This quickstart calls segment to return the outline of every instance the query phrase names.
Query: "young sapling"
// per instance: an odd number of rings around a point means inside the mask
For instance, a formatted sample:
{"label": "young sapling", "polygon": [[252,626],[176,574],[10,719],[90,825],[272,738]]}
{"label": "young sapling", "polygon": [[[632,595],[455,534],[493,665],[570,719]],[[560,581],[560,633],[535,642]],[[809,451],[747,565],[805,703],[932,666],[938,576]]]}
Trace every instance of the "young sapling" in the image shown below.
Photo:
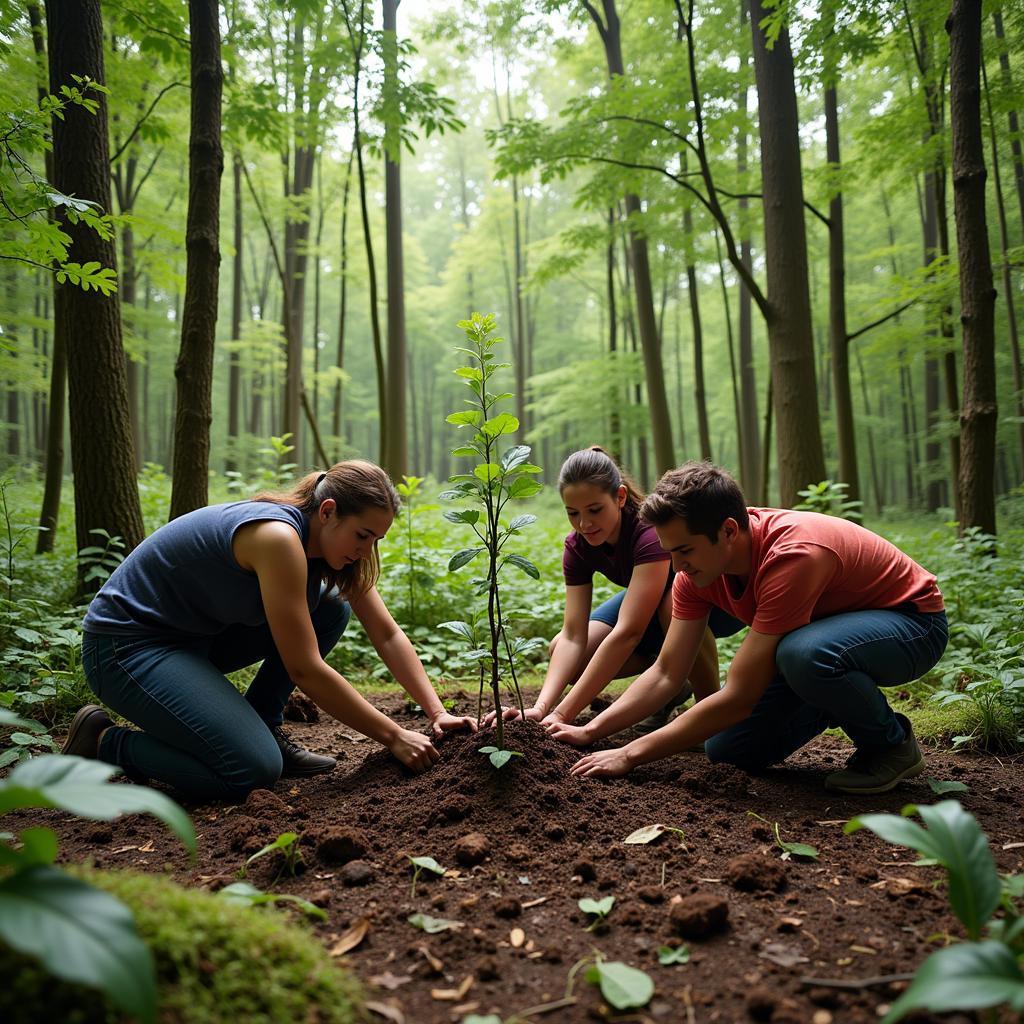
{"label": "young sapling", "polygon": [[245,878],[249,866],[253,861],[278,850],[282,856],[282,864],[274,880],[276,882],[286,871],[289,876],[295,877],[300,865],[304,863],[303,858],[298,846],[299,838],[298,834],[293,832],[287,832],[278,836],[274,841],[247,858],[239,873],[239,877]]}
{"label": "young sapling", "polygon": [[593,916],[593,920],[586,930],[594,931],[604,924],[615,903],[615,896],[609,896],[599,900],[584,898],[578,899],[578,908],[586,914]]}
{"label": "young sapling", "polygon": [[785,842],[781,840],[779,822],[773,822],[752,811],[747,811],[748,815],[769,825],[773,828],[776,843],[782,851],[781,859],[788,860],[794,856],[817,860],[819,856],[818,850],[811,845],[798,842]]}
{"label": "young sapling", "polygon": [[443,867],[433,858],[428,856],[418,857],[409,856],[413,871],[411,895],[415,896],[417,883],[421,874],[426,871],[441,877],[445,875],[447,869]]}

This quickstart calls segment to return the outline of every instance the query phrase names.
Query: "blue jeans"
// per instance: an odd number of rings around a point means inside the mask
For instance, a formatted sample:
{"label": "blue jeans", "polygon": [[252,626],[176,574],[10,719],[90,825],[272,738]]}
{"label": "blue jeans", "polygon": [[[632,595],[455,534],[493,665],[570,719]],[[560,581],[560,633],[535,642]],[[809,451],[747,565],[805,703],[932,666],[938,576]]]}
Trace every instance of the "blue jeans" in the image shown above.
{"label": "blue jeans", "polygon": [[711,762],[727,762],[752,772],[781,761],[829,727],[841,727],[859,748],[895,746],[906,737],[881,688],[903,685],[922,676],[938,662],[949,640],[946,613],[920,613],[910,609],[852,611],[817,620],[784,636],[776,649],[776,675],[748,718],[706,740],[705,749]]}
{"label": "blue jeans", "polygon": [[[114,726],[105,732],[99,750],[99,759],[119,766],[135,781],[154,780],[169,784],[191,799],[241,801],[252,789],[272,786],[282,774],[282,756],[270,728],[281,723],[283,709],[294,686],[274,645],[268,625],[256,627],[233,626],[213,637],[167,639],[156,635],[114,636],[85,632],[82,647],[84,669],[93,692],[108,707],[137,725],[142,732]],[[347,601],[324,594],[311,617],[322,657],[336,645],[352,614]],[[263,660],[244,697],[223,674]]]}
{"label": "blue jeans", "polygon": [[[641,640],[635,648],[636,653],[656,659],[666,637],[656,610],[649,623]],[[627,590],[621,590],[593,610],[590,616],[590,621],[599,621],[611,627],[615,627]],[[746,625],[719,608],[712,608],[709,618],[708,625],[715,637],[724,637],[733,635]]]}

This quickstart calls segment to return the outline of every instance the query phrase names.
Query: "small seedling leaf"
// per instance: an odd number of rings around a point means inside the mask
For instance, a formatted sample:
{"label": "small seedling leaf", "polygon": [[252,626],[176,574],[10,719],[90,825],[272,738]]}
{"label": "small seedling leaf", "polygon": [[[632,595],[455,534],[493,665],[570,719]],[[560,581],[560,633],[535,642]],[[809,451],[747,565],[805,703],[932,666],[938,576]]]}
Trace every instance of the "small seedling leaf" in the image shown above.
{"label": "small seedling leaf", "polygon": [[639,828],[633,832],[622,841],[626,844],[635,845],[646,845],[658,839],[667,830],[664,824],[656,823]]}
{"label": "small seedling leaf", "polygon": [[288,849],[295,843],[298,838],[297,834],[293,832],[287,832],[281,834],[272,842],[266,845],[248,858],[245,863],[248,865],[253,861],[267,854],[278,850],[283,851]]}
{"label": "small seedling leaf", "polygon": [[690,958],[690,950],[686,944],[677,947],[661,946],[657,952],[659,964],[666,966],[689,963]]}
{"label": "small seedling leaf", "polygon": [[420,871],[429,871],[439,876],[443,876],[447,869],[443,868],[434,858],[427,856],[422,857],[409,857],[412,864]]}
{"label": "small seedling leaf", "polygon": [[582,898],[578,900],[578,905],[581,911],[585,913],[605,917],[610,912],[614,904],[615,900],[615,896],[609,896],[599,900],[595,900],[587,898]]}
{"label": "small seedling leaf", "polygon": [[415,927],[429,934],[435,934],[449,930],[454,930],[464,926],[461,922],[433,917],[422,913],[416,913],[407,918],[408,922]]}
{"label": "small seedling leaf", "polygon": [[494,768],[499,769],[503,768],[513,756],[523,756],[521,752],[506,750],[496,750],[489,753],[489,759]]}
{"label": "small seedling leaf", "polygon": [[965,784],[958,781],[944,781],[929,777],[926,781],[933,792],[937,795],[943,795],[955,792],[967,792],[970,788]]}
{"label": "small seedling leaf", "polygon": [[816,860],[819,858],[819,851],[814,847],[810,845],[797,842],[792,843],[783,841],[782,846],[784,853],[790,856],[798,856]]}
{"label": "small seedling leaf", "polygon": [[492,745],[481,747],[478,750],[479,753],[486,754],[490,754],[494,752],[498,751],[498,748]]}
{"label": "small seedling leaf", "polygon": [[606,962],[602,961],[589,968],[586,973],[587,982],[599,985],[602,996],[613,1008],[621,1010],[640,1007],[646,1005],[654,994],[654,984],[648,975],[644,972],[620,962]]}

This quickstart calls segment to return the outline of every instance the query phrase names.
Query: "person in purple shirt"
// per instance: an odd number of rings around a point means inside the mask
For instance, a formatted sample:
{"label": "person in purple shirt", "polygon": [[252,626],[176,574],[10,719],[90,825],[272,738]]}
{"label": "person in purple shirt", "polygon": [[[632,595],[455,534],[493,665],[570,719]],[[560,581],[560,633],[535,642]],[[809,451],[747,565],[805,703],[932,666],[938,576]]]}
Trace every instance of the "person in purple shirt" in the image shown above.
{"label": "person in purple shirt", "polygon": [[[612,679],[637,675],[650,667],[658,656],[671,615],[671,559],[659,544],[655,529],[639,520],[638,510],[644,496],[604,449],[595,446],[571,454],[564,462],[559,475],[559,489],[572,530],[565,540],[563,558],[566,598],[563,626],[550,645],[550,662],[540,694],[525,717],[545,724],[570,723]],[[700,654],[690,675],[718,682],[718,663],[714,635],[727,635],[741,628],[741,623],[724,615],[707,629]],[[686,701],[693,691],[688,681],[681,679],[679,692],[642,727],[655,729],[666,722],[672,708]],[[593,576],[597,572],[624,589],[592,611]],[[515,718],[519,711],[510,707],[503,712],[507,719]]]}

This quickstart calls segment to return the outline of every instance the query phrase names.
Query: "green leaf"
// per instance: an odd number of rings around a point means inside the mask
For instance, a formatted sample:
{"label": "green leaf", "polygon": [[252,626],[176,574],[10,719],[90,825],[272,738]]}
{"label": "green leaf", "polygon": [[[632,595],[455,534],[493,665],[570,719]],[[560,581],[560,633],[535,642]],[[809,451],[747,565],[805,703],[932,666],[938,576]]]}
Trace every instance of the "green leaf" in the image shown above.
{"label": "green leaf", "polygon": [[905,1016],[910,1010],[922,1008],[938,1012],[957,1010],[983,1009],[1005,1003],[1015,1010],[1024,1012],[1024,975],[1011,950],[1002,943],[994,941],[958,943],[935,952],[921,965],[908,989],[893,1004],[881,1024],[891,1024]]}
{"label": "green leaf", "polygon": [[517,530],[537,522],[537,516],[530,514],[524,514],[515,517],[509,524],[508,528],[510,532]]}
{"label": "green leaf", "polygon": [[600,961],[586,971],[586,981],[599,985],[602,996],[613,1007],[620,1010],[645,1006],[654,994],[654,984],[646,973],[620,962],[608,962]]}
{"label": "green leaf", "polygon": [[508,491],[510,498],[526,498],[534,495],[541,490],[543,485],[537,481],[526,477],[519,477],[513,481]]}
{"label": "green leaf", "polygon": [[428,934],[434,934],[449,930],[454,930],[464,926],[461,922],[433,917],[422,913],[416,913],[407,918],[409,923]]}
{"label": "green leaf", "polygon": [[[490,762],[495,769],[502,769],[514,756],[523,757],[521,752],[502,749],[494,749],[488,752]],[[484,752],[482,748],[480,752]]]}
{"label": "green leaf", "polygon": [[481,547],[475,548],[463,549],[451,557],[448,564],[448,572],[454,571],[462,567],[471,561],[485,549]]}
{"label": "green leaf", "polygon": [[476,410],[466,410],[453,413],[446,417],[446,422],[460,427],[469,425],[476,426],[481,422],[482,414]]}
{"label": "green leaf", "polygon": [[478,479],[485,483],[489,483],[500,477],[501,471],[500,466],[494,463],[484,463],[475,467],[474,474]]}
{"label": "green leaf", "polygon": [[578,900],[578,908],[586,914],[597,915],[601,917],[607,916],[613,907],[615,902],[615,896],[609,896],[599,900],[595,900],[587,898],[582,898]]}
{"label": "green leaf", "polygon": [[502,1018],[494,1014],[481,1015],[475,1014],[469,1014],[461,1019],[460,1024],[503,1024]]}
{"label": "green leaf", "polygon": [[13,949],[40,960],[48,972],[61,979],[99,989],[120,1009],[147,1022],[155,1021],[157,993],[154,965],[150,951],[138,936],[131,911],[116,898],[47,865],[35,865],[0,880],[0,938]]}
{"label": "green leaf", "polygon": [[677,947],[662,946],[658,948],[657,952],[659,963],[665,966],[688,963],[690,959],[690,951],[688,946],[684,944]]}
{"label": "green leaf", "polygon": [[520,425],[519,421],[513,414],[503,413],[484,422],[480,429],[487,436],[493,438],[516,432]]}
{"label": "green leaf", "polygon": [[527,575],[536,580],[540,580],[540,571],[533,563],[523,556],[516,554],[511,554],[506,557],[505,561],[514,565],[520,569]]}
{"label": "green leaf", "polygon": [[18,627],[14,629],[15,635],[30,645],[37,645],[42,643],[44,639],[42,634],[29,628],[23,627]]}
{"label": "green leaf", "polygon": [[0,865],[20,870],[36,864],[51,864],[55,861],[58,851],[58,841],[54,831],[43,827],[34,827],[23,830],[18,837],[22,848],[16,850],[0,844]]}
{"label": "green leaf", "polygon": [[0,708],[0,726],[4,726],[13,727],[39,733],[45,731],[45,727],[40,723],[22,717],[6,709]]}
{"label": "green leaf", "polygon": [[792,856],[799,856],[817,860],[819,857],[819,851],[811,845],[797,842],[781,842],[781,846],[784,852]]}
{"label": "green leaf", "polygon": [[954,792],[965,792],[970,789],[966,784],[956,781],[943,781],[928,777],[926,780],[929,786],[936,795],[943,795]]}
{"label": "green leaf", "polygon": [[531,453],[531,447],[524,445],[518,445],[510,448],[501,456],[501,466],[506,471],[513,469],[525,462]]}
{"label": "green leaf", "polygon": [[478,748],[478,753],[490,754],[498,750],[497,746],[489,745]]}
{"label": "green leaf", "polygon": [[323,909],[295,895],[282,893],[267,893],[262,891],[246,882],[235,882],[218,891],[218,896],[230,902],[252,906],[257,906],[282,902],[287,902],[296,905],[308,916],[314,917],[324,921],[328,920],[328,915]]}
{"label": "green leaf", "polygon": [[163,794],[140,785],[112,785],[107,780],[119,770],[103,762],[62,755],[44,755],[21,763],[0,784],[0,813],[22,808],[57,808],[94,820],[112,820],[122,814],[135,813],[149,813],[162,820],[193,854],[196,850],[195,832],[189,817],[180,806]]}
{"label": "green leaf", "polygon": [[464,510],[462,511],[445,511],[442,516],[448,521],[454,523],[463,523],[471,525],[475,525],[479,520],[481,514],[479,510]]}
{"label": "green leaf", "polygon": [[409,859],[414,866],[421,871],[424,870],[431,872],[439,876],[443,876],[447,870],[443,867],[433,858],[428,856],[418,857],[411,857],[410,855]]}
{"label": "green leaf", "polygon": [[280,834],[273,842],[266,845],[245,860],[246,865],[257,859],[274,851],[281,850],[285,850],[294,845],[298,838],[297,834],[293,832],[288,832]]}
{"label": "green leaf", "polygon": [[437,628],[442,629],[446,629],[462,637],[468,641],[473,642],[474,637],[472,629],[469,624],[463,621],[455,620],[444,622],[439,624]]}
{"label": "green leaf", "polygon": [[459,367],[453,372],[457,375],[470,381],[479,382],[483,381],[483,375],[480,369],[473,367]]}
{"label": "green leaf", "polygon": [[450,454],[453,456],[477,456],[482,453],[477,448],[472,445],[461,445],[451,450]]}

